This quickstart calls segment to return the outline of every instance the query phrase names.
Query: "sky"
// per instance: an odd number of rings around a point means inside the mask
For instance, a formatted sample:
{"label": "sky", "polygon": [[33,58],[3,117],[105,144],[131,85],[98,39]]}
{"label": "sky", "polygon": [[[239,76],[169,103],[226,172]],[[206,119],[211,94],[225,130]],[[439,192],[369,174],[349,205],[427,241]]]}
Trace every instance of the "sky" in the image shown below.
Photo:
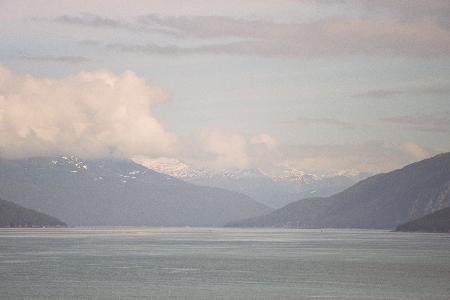
{"label": "sky", "polygon": [[450,149],[450,1],[392,0],[361,0],[191,1],[98,1],[0,0],[0,158],[21,158],[35,156],[72,154],[87,158],[115,157],[177,160],[197,168],[216,169],[238,169],[257,168],[272,172],[285,168],[294,168],[308,172],[327,174],[339,172],[385,172]]}

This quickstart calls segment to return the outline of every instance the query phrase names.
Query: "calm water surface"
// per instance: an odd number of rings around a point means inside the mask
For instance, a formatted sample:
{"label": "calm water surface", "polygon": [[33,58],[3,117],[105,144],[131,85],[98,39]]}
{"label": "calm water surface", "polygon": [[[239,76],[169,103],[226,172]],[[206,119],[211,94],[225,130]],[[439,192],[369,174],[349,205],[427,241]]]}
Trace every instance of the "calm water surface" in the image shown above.
{"label": "calm water surface", "polygon": [[222,299],[438,299],[450,300],[450,234],[398,233],[382,231],[325,230],[183,228],[68,228],[64,229],[0,229],[0,299]]}

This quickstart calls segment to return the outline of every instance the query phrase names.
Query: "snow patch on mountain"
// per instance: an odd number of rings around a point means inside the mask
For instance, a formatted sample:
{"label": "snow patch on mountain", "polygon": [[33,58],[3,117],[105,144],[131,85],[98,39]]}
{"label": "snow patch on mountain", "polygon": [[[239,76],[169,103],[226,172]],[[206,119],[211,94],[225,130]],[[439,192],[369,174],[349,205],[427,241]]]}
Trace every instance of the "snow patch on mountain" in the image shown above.
{"label": "snow patch on mountain", "polygon": [[184,162],[174,158],[160,158],[156,159],[140,158],[134,158],[135,162],[155,171],[169,175],[197,185],[210,186],[222,188],[242,193],[247,195],[258,201],[271,207],[277,208],[297,200],[308,197],[316,197],[327,196],[341,191],[367,176],[358,172],[346,171],[339,172],[339,174],[314,174],[286,166],[279,166],[269,171],[262,170],[257,168],[243,169],[232,169],[210,170],[197,169]]}
{"label": "snow patch on mountain", "polygon": [[88,162],[76,156],[71,155],[69,156],[64,156],[53,158],[49,163],[49,167],[54,169],[57,168],[61,169],[66,170],[71,173],[84,176],[91,177],[93,181],[103,180],[104,176],[115,177],[120,180],[121,183],[126,183],[132,180],[138,179],[139,175],[145,174],[147,169],[143,167],[143,170],[134,170],[124,169],[122,170],[118,169],[113,172],[109,169],[108,171],[104,170],[104,162],[106,161],[98,160],[99,161],[92,160]]}
{"label": "snow patch on mountain", "polygon": [[290,167],[279,168],[269,171],[265,171],[257,168],[241,169],[230,169],[208,170],[195,168],[177,159],[164,157],[153,159],[137,157],[132,161],[155,171],[169,175],[177,178],[184,179],[199,177],[219,177],[239,179],[242,178],[269,178],[275,181],[291,182],[301,184],[308,184],[328,178],[341,176],[351,178],[361,176],[362,173],[354,170],[345,170],[331,174],[315,174],[309,173]]}
{"label": "snow patch on mountain", "polygon": [[131,159],[136,163],[155,171],[179,178],[184,178],[198,176],[202,175],[205,171],[195,169],[180,161],[176,159],[172,158],[168,158],[164,157],[156,159],[152,159],[141,157],[136,157]]}

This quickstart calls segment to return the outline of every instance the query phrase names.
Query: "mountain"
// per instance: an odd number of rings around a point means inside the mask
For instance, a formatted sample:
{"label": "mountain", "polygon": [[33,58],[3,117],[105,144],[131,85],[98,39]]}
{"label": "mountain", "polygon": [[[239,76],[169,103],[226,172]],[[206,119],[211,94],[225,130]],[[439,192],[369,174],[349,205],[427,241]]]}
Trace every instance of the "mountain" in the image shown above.
{"label": "mountain", "polygon": [[222,188],[245,194],[255,200],[272,208],[279,208],[284,206],[299,199],[313,197],[326,197],[342,191],[364,178],[368,177],[368,174],[362,173],[349,173],[326,175],[318,175],[306,173],[292,168],[286,168],[279,170],[276,174],[264,172],[258,169],[246,169],[216,170],[214,171],[197,169],[175,159],[165,158],[152,160],[141,159],[135,161],[141,164],[159,172],[172,176],[197,185]]}
{"label": "mountain", "polygon": [[342,191],[358,181],[359,177],[335,176],[319,176],[310,174],[306,174],[299,176],[269,176],[256,170],[245,170],[238,172],[233,172],[227,171],[199,176],[193,176],[184,180],[199,185],[218,187],[236,191],[247,195],[261,203],[273,208],[279,208],[284,206],[299,199],[313,197],[311,196],[325,197]]}
{"label": "mountain", "polygon": [[322,228],[326,227],[345,228],[394,228],[400,224],[420,217],[446,207],[450,206],[450,153],[446,153],[407,166],[389,173],[375,175],[356,184],[342,192],[329,197],[304,199],[290,204],[267,215],[229,223],[228,226],[248,226],[253,227],[276,226],[283,226],[307,228]]}
{"label": "mountain", "polygon": [[64,227],[67,225],[58,219],[47,215],[34,210],[25,208],[16,204],[12,202],[0,199],[0,227],[50,227]]}
{"label": "mountain", "polygon": [[413,220],[399,226],[397,226],[396,231],[410,231],[433,232],[446,232],[450,233],[450,207],[449,207],[439,210],[418,219]]}
{"label": "mountain", "polygon": [[54,158],[33,158],[22,160],[0,160],[0,197],[9,199],[21,205],[44,212],[62,219],[72,225],[102,225],[165,226],[220,226],[234,219],[254,216],[269,212],[268,208],[245,195],[217,188],[207,187],[200,187],[154,171],[130,161],[106,160],[91,160],[85,161],[72,156]]}

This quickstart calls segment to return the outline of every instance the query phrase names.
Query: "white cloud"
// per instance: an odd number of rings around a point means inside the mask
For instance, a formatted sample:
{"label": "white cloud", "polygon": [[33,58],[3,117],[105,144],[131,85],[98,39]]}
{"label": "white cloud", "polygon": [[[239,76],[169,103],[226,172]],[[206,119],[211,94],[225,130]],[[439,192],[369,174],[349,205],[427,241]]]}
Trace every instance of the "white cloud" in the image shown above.
{"label": "white cloud", "polygon": [[384,118],[380,119],[383,123],[391,124],[404,127],[410,129],[419,131],[440,132],[450,132],[450,112],[446,111],[448,112],[443,112],[431,114],[405,115]]}
{"label": "white cloud", "polygon": [[180,146],[176,158],[194,168],[211,170],[234,169],[261,168],[270,167],[278,154],[278,143],[275,138],[265,133],[258,134],[253,136],[246,135],[237,130],[218,128],[205,128],[190,136],[182,139],[179,143]]}
{"label": "white cloud", "polygon": [[268,174],[278,175],[291,168],[314,174],[330,175],[366,172],[373,173],[388,172],[447,150],[443,149],[425,149],[412,141],[390,146],[378,141],[351,145],[347,144],[335,145],[330,144],[316,145],[281,145],[271,136],[267,134],[260,134],[248,137],[237,131],[226,129],[205,129],[187,140],[180,142],[181,151],[171,158],[161,157],[157,159],[150,159],[146,157],[135,157],[135,161],[158,171],[168,172],[172,175],[189,174],[194,170],[205,170],[214,171],[256,168]]}
{"label": "white cloud", "polygon": [[[356,145],[302,145],[292,146],[280,145],[274,137],[266,133],[249,136],[235,130],[212,128],[206,128],[191,136],[178,141],[175,135],[167,131],[152,115],[153,106],[166,100],[167,94],[160,89],[149,85],[146,81],[130,71],[117,75],[107,71],[83,72],[75,75],[57,79],[42,79],[27,75],[18,74],[0,65],[0,157],[11,158],[20,158],[34,156],[65,154],[72,154],[85,158],[92,158],[110,156],[131,158],[136,157],[152,158],[165,157],[180,160],[188,166],[204,169],[233,169],[260,168],[264,170],[272,170],[280,166],[287,166],[318,173],[338,172],[344,170],[353,170],[374,172],[387,171],[427,157],[438,152],[432,149],[425,149],[414,142],[407,141],[393,147],[376,142]],[[409,119],[398,119],[400,123],[411,123]],[[420,119],[419,125],[426,122]]]}
{"label": "white cloud", "polygon": [[[193,38],[205,42],[187,47],[177,42],[158,44],[153,42],[142,44],[131,44],[122,42],[109,44],[108,48],[124,52],[165,55],[200,54],[221,54],[278,57],[327,57],[352,55],[389,56],[393,55],[418,57],[447,56],[450,50],[449,28],[441,26],[438,21],[428,18],[413,18],[401,19],[384,16],[332,16],[310,22],[279,22],[219,16],[167,16],[149,15],[139,19],[141,24],[146,31],[188,38]],[[232,38],[236,40],[229,42],[219,42],[224,38]],[[96,18],[102,20],[101,16]]]}
{"label": "white cloud", "polygon": [[212,156],[212,160],[209,161],[213,167],[220,168],[246,168],[250,166],[250,159],[248,153],[248,140],[242,135],[240,133],[229,130],[211,129],[204,129],[199,133],[200,150],[205,152],[206,156]]}
{"label": "white cloud", "polygon": [[282,166],[290,166],[308,172],[323,174],[330,173],[337,173],[348,170],[353,170],[363,172],[377,173],[390,171],[441,152],[435,149],[426,150],[417,144],[412,142],[405,142],[398,145],[389,146],[381,142],[374,141],[361,144],[321,145],[299,145],[283,147],[283,155],[281,160],[276,163]]}
{"label": "white cloud", "polygon": [[426,158],[429,157],[429,153],[423,148],[417,144],[412,142],[406,142],[401,145],[401,149],[407,154],[413,157],[414,159],[421,160]]}
{"label": "white cloud", "polygon": [[59,79],[42,79],[27,75],[19,75],[0,65],[0,156],[10,158],[70,153],[82,157],[90,158],[108,156],[130,157],[136,155],[157,156],[164,155],[173,151],[177,138],[166,130],[150,113],[154,104],[164,101],[167,97],[166,93],[158,88],[150,86],[141,78],[129,70],[119,76],[107,71],[86,72]]}
{"label": "white cloud", "polygon": [[250,144],[255,145],[264,145],[267,149],[271,150],[275,149],[278,145],[278,143],[276,140],[276,139],[269,135],[264,133],[253,136],[250,140]]}
{"label": "white cloud", "polygon": [[161,171],[174,170],[174,175],[192,170],[238,170],[255,168],[269,174],[278,174],[287,168],[294,168],[309,173],[327,175],[364,172],[377,173],[390,171],[448,150],[444,149],[426,149],[414,142],[408,141],[393,145],[387,145],[379,141],[375,141],[359,144],[331,144],[313,145],[303,144],[291,145],[281,144],[271,135],[264,133],[248,136],[236,130],[215,128],[206,128],[189,137],[180,140],[178,152],[170,158],[149,159],[145,157],[134,159],[139,163]]}

